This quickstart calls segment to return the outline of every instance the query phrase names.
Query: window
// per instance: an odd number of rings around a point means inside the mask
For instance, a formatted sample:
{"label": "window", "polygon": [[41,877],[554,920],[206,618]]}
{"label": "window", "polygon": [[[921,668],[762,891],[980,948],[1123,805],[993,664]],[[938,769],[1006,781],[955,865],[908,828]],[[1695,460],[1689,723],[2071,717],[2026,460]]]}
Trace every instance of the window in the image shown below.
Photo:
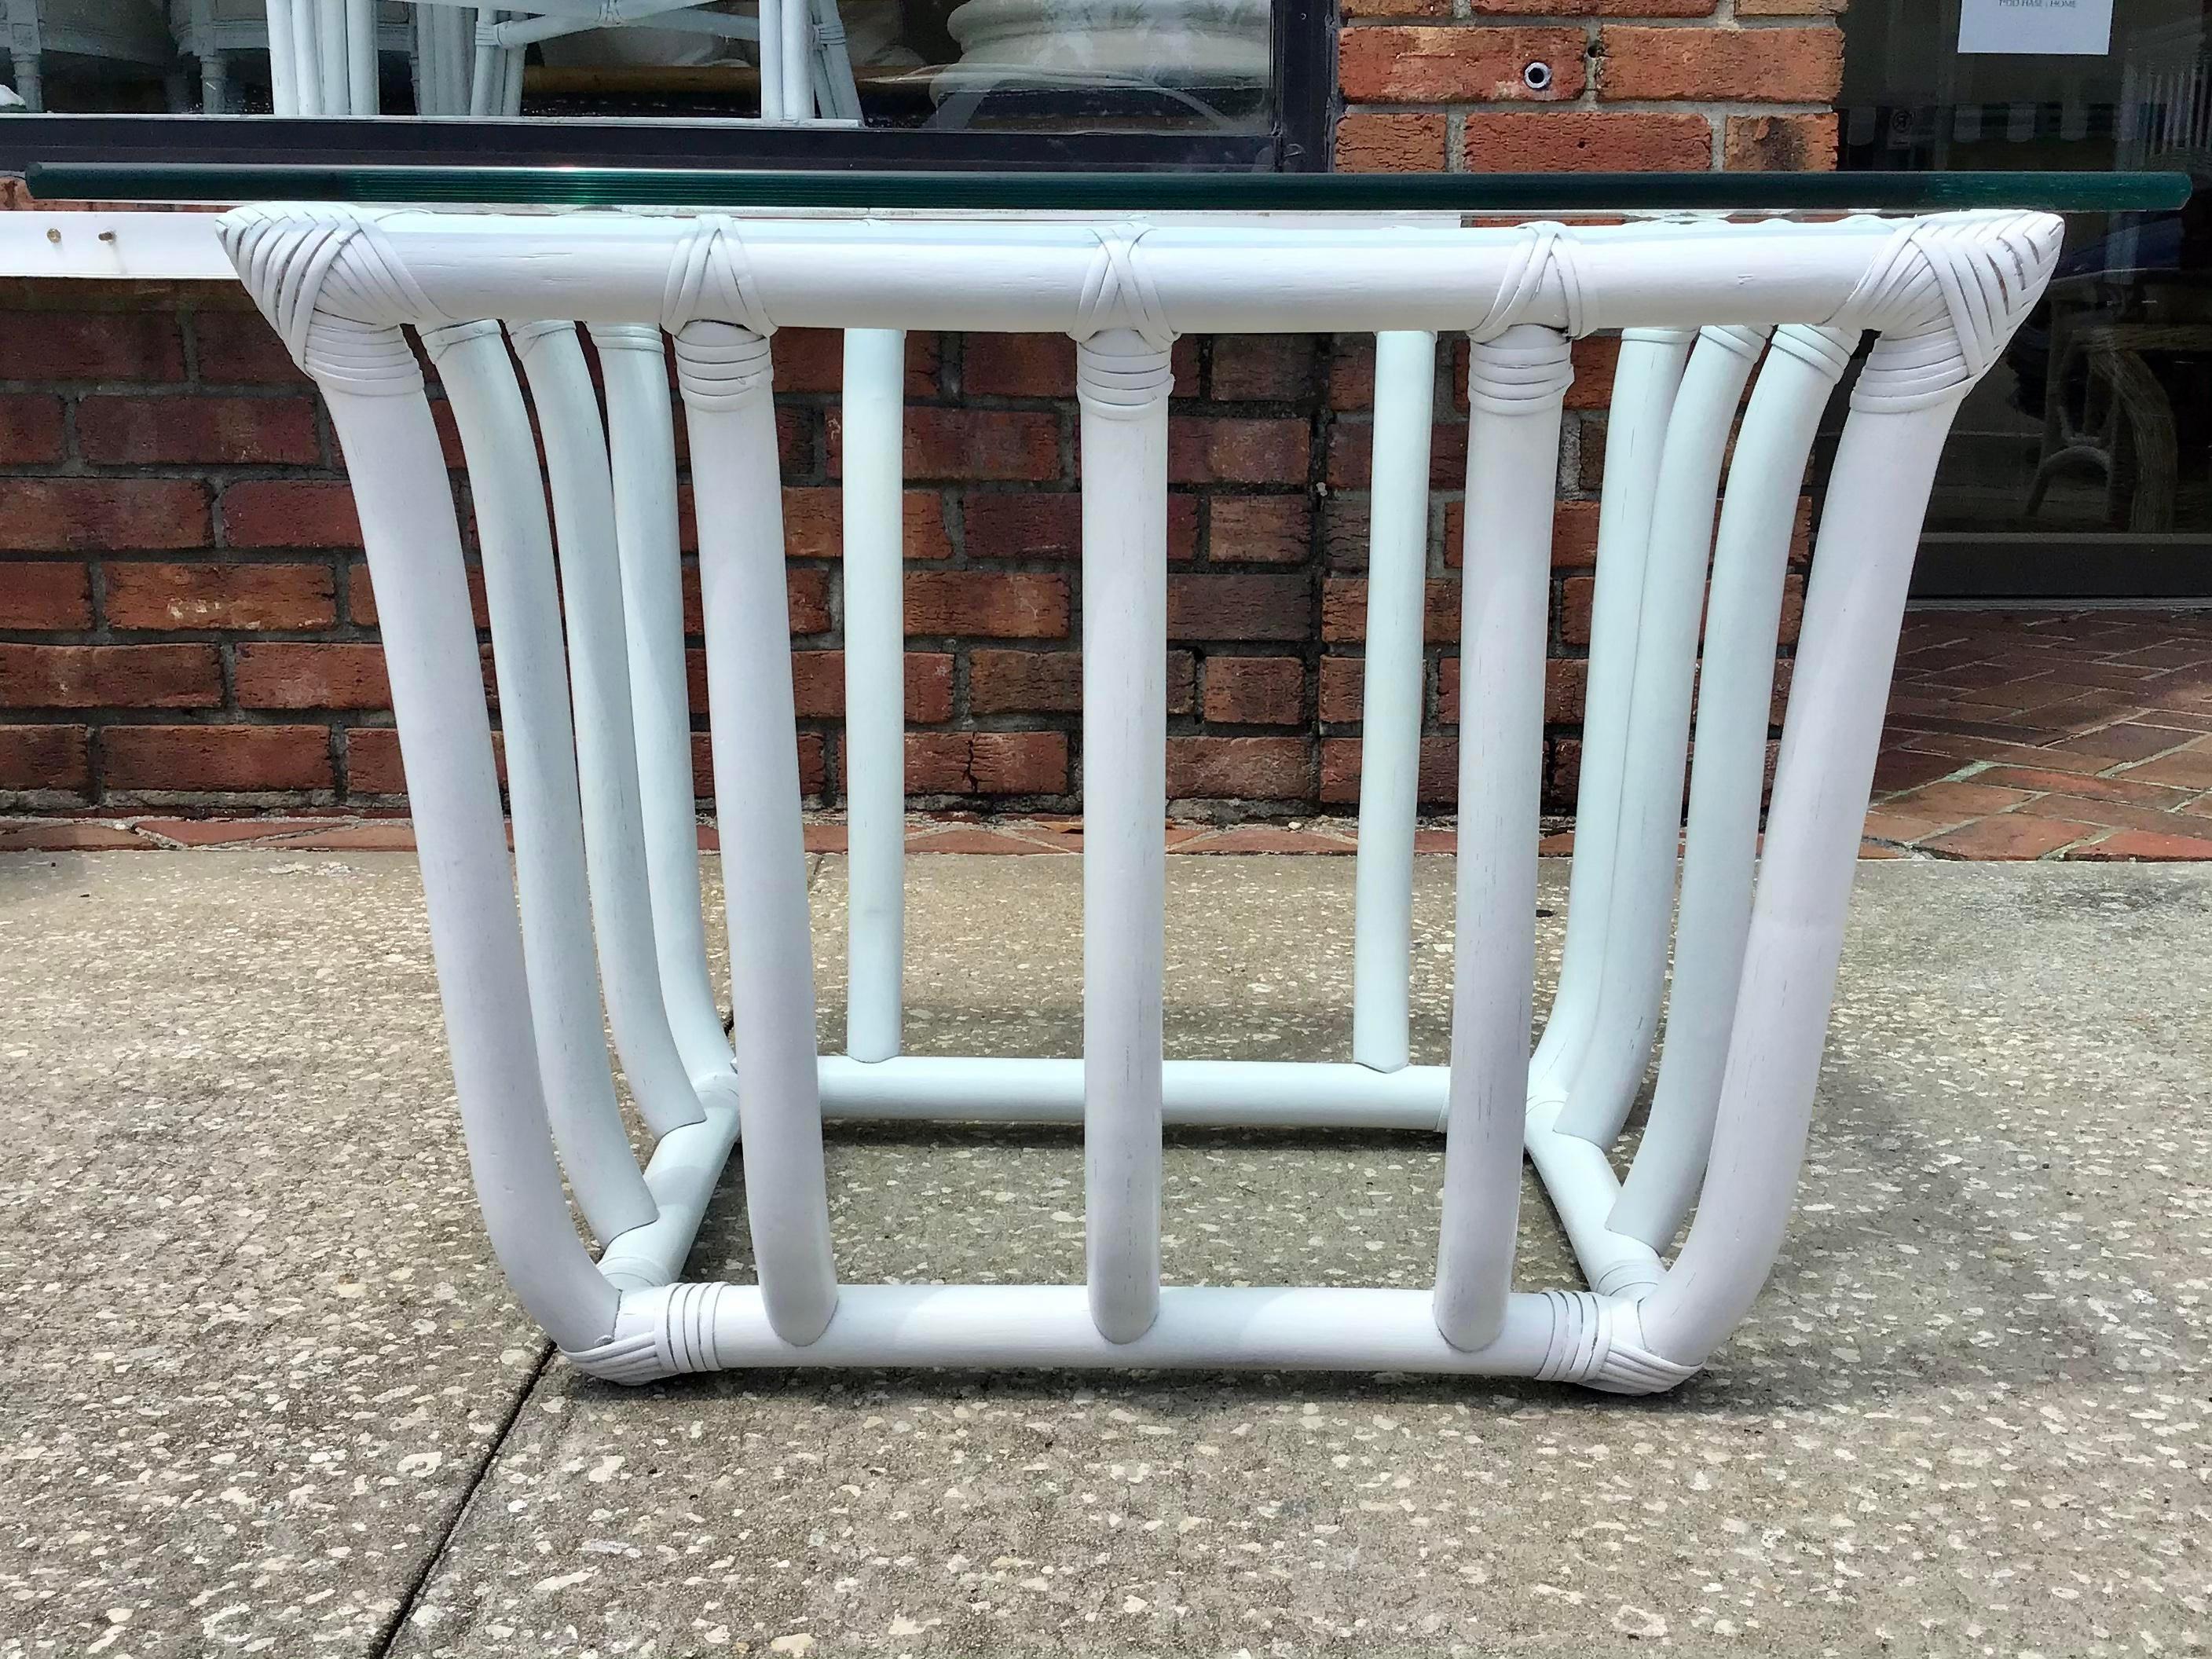
{"label": "window", "polygon": [[15,0],[11,85],[27,108],[78,116],[0,133],[49,159],[351,161],[593,162],[609,165],[911,166],[1073,168],[1125,166],[1321,170],[1334,70],[1328,12],[1319,0],[535,0],[507,9],[456,5],[443,0]]}
{"label": "window", "polygon": [[1944,455],[1916,574],[1916,591],[1928,598],[2203,598],[2212,595],[2212,3],[2205,0],[2114,0],[2103,52],[1960,52],[1961,0],[1869,0],[1846,11],[1841,159],[1844,169],[2165,169],[2191,173],[2198,188],[2180,211],[2090,213],[2069,218],[2067,249],[2045,302],[1966,403]]}

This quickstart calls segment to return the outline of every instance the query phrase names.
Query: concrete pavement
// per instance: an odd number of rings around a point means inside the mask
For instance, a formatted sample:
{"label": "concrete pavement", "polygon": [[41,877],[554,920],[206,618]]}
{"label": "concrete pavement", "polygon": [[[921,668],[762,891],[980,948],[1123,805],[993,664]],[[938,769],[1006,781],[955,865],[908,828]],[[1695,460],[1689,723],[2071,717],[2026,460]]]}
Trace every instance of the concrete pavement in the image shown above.
{"label": "concrete pavement", "polygon": [[[410,856],[212,851],[0,858],[0,1110],[12,1153],[0,1184],[0,1659],[42,1655],[1427,1654],[1684,1651],[2085,1655],[2197,1651],[2206,1641],[2212,1132],[2212,867],[1863,864],[1798,1227],[1766,1299],[1706,1375],[1670,1397],[1626,1403],[1541,1385],[1341,1376],[730,1376],[624,1392],[570,1374],[508,1304],[474,1224]],[[1431,1270],[1439,1148],[1419,1137],[1182,1134],[1167,1155],[1168,1274],[1182,1281],[1421,1284]],[[1072,1133],[836,1128],[830,1151],[841,1270],[852,1280],[1078,1277],[1081,1152]],[[1350,861],[1221,857],[1172,865],[1170,1044],[1182,1053],[1335,1058],[1348,1039]],[[917,1052],[1073,1052],[1080,1024],[1076,860],[916,858],[908,980]],[[1416,1049],[1440,1059],[1451,941],[1448,860],[1420,861]],[[840,1031],[842,866],[826,860],[816,879],[825,1042]],[[1548,1211],[1524,1204],[1523,1283],[1567,1281]],[[700,1242],[696,1273],[744,1271],[743,1218],[727,1204]],[[1565,865],[1546,865],[1545,908],[1564,908]]]}

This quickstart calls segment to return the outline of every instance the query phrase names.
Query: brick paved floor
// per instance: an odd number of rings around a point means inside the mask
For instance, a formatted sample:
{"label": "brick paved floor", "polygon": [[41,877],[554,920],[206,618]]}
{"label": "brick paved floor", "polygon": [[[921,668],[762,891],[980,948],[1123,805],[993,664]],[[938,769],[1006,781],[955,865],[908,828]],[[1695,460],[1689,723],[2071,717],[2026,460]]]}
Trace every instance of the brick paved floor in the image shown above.
{"label": "brick paved floor", "polygon": [[1972,859],[2212,859],[2212,611],[1919,611],[1909,615],[1893,684],[1888,726],[1866,834],[1875,843],[1936,856]]}
{"label": "brick paved floor", "polygon": [[[2212,609],[2195,611],[1913,611],[1907,619],[1863,853],[1865,857],[2141,860],[2212,859]],[[320,850],[402,850],[413,845],[408,822],[337,812],[281,818],[191,820],[152,815],[100,820],[23,819],[0,822],[0,852],[252,845]],[[908,848],[915,852],[1026,854],[1079,852],[1080,821],[1059,817],[945,814],[909,819]],[[1170,851],[1188,854],[1349,854],[1355,847],[1352,819],[1319,817],[1287,823],[1169,824]],[[845,833],[836,814],[820,814],[806,826],[809,851],[842,852]],[[1450,829],[1424,828],[1417,845],[1425,853],[1452,850]],[[1547,836],[1545,854],[1571,851],[1571,832]]]}

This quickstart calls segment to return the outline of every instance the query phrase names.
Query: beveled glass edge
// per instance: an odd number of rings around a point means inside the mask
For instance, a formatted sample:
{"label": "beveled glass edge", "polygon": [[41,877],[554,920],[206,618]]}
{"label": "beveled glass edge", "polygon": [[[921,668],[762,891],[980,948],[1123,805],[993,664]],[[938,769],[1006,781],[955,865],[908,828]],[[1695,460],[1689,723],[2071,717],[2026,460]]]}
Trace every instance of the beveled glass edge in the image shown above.
{"label": "beveled glass edge", "polygon": [[58,162],[33,164],[26,179],[34,198],[112,203],[322,200],[355,203],[1003,210],[1088,212],[1231,210],[1508,213],[1905,211],[1990,208],[2095,212],[2178,210],[2194,188],[2188,174],[2171,172],[1668,173],[1364,174],[1220,173],[1017,173],[969,171],[827,171],[528,167]]}

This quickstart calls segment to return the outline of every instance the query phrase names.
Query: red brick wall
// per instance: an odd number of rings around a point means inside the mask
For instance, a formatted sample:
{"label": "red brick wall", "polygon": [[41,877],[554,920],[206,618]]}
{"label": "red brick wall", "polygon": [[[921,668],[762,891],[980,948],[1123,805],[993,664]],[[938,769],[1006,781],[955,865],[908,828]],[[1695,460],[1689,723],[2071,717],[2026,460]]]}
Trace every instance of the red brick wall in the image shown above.
{"label": "red brick wall", "polygon": [[[1845,0],[1344,0],[1339,61],[1346,108],[1336,131],[1336,166],[1346,171],[1625,171],[1833,167],[1837,136],[1832,106],[1841,82],[1842,35],[1835,20]],[[1549,71],[1549,85],[1533,90],[1525,72],[1534,64]]]}
{"label": "red brick wall", "polygon": [[[0,812],[404,807],[369,586],[337,453],[313,392],[235,291],[216,287],[21,282],[0,287]],[[1346,809],[1356,797],[1371,351],[1364,338],[1193,338],[1180,343],[1171,428],[1170,791],[1184,805],[1228,815]],[[1524,23],[1496,0],[1472,0],[1478,21],[1451,21],[1447,0],[1347,0],[1339,164],[1347,167],[1616,168],[1832,164],[1838,0],[1579,0]],[[1073,809],[1079,772],[1079,582],[1072,346],[1063,339],[916,337],[909,348],[908,442],[908,789],[927,802]],[[775,340],[804,775],[814,799],[837,799],[841,690],[836,339],[791,331]],[[1583,343],[1561,458],[1547,737],[1547,806],[1571,810],[1610,342]],[[1465,432],[1463,345],[1448,344],[1434,452],[1424,799],[1449,800],[1457,711],[1456,585]],[[1539,58],[1553,76],[1540,99],[1522,80]]]}

